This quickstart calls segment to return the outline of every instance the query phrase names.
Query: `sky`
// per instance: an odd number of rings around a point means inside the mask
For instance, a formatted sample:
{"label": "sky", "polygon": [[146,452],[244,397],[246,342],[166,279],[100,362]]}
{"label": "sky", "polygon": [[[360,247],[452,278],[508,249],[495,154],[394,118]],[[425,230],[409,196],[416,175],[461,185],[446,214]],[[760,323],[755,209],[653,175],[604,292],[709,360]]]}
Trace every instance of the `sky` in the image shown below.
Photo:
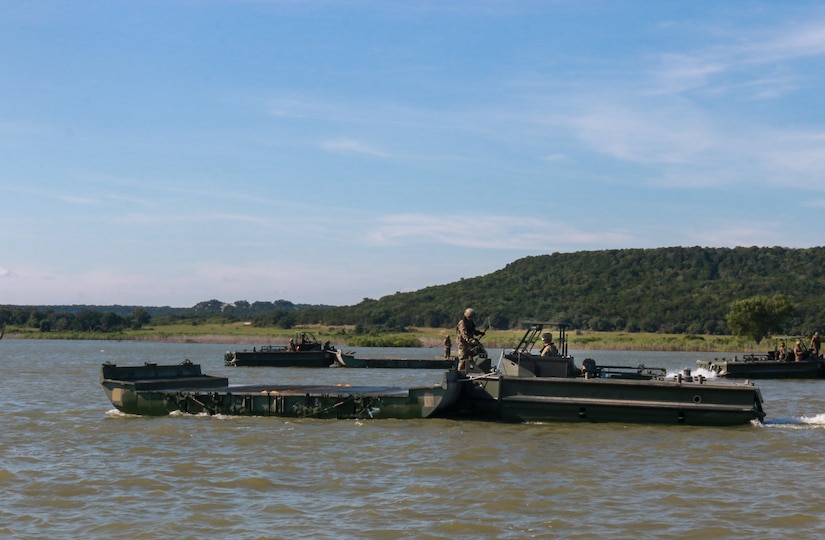
{"label": "sky", "polygon": [[0,305],[129,305],[188,307],[209,299],[345,305],[491,273],[520,258],[562,252],[658,247],[821,246],[825,225],[825,5],[821,1],[473,0],[388,2],[384,0],[3,0],[0,4]]}

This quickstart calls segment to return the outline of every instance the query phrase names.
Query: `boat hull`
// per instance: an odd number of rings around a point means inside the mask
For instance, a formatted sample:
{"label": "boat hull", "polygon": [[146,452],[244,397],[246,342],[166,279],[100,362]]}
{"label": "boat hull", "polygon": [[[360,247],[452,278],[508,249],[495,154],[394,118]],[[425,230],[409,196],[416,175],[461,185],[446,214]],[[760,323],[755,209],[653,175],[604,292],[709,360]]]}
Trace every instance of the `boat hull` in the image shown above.
{"label": "boat hull", "polygon": [[454,359],[415,359],[393,358],[357,358],[351,355],[343,354],[339,352],[336,357],[336,361],[334,367],[355,368],[410,369],[429,369],[448,370],[456,367],[458,361]]}
{"label": "boat hull", "polygon": [[116,408],[124,413],[151,416],[165,415],[177,411],[194,414],[332,419],[350,418],[399,419],[428,418],[450,408],[460,397],[462,383],[454,370],[445,373],[441,384],[414,388],[380,387],[376,386],[276,385],[229,386],[226,378],[200,375],[200,366],[195,366],[199,377],[185,372],[175,379],[173,366],[155,366],[155,372],[148,370],[136,372],[127,367],[104,365],[101,381],[107,396]]}
{"label": "boat hull", "polygon": [[227,386],[229,380],[225,377],[219,377],[202,374],[200,365],[185,362],[177,365],[160,365],[149,363],[139,366],[118,366],[109,363],[103,364],[101,371],[101,383],[108,398],[117,409],[124,413],[155,416],[166,415],[177,408],[168,398],[171,389],[178,391],[206,391]]}
{"label": "boat hull", "polygon": [[510,422],[607,422],[675,424],[720,426],[744,424],[764,419],[761,392],[751,384],[713,384],[705,382],[657,380],[515,377],[492,374],[475,379],[474,384],[466,389],[465,404],[473,417],[490,420]]}
{"label": "boat hull", "polygon": [[294,351],[280,350],[241,351],[227,352],[225,356],[225,365],[240,367],[293,367],[326,368],[336,363],[336,351],[327,350]]}
{"label": "boat hull", "polygon": [[753,360],[697,360],[697,367],[714,372],[718,377],[727,378],[756,379],[804,379],[825,377],[825,360],[820,359],[804,360],[799,362],[772,360],[763,360],[759,359]]}
{"label": "boat hull", "polygon": [[224,359],[225,366],[242,367],[296,367],[319,368],[337,367],[344,368],[421,369],[429,369],[448,370],[455,367],[457,360],[435,359],[370,358],[357,358],[351,353],[345,353],[336,349],[301,351],[289,351],[285,348],[263,347],[259,350],[226,352]]}

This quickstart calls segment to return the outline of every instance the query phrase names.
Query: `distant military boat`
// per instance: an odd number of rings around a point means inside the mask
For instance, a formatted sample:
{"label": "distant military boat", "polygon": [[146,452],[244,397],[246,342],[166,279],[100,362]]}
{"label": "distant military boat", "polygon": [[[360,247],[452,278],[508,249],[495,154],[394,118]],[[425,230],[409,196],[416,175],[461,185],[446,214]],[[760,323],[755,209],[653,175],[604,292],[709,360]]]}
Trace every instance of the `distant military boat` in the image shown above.
{"label": "distant military boat", "polygon": [[664,369],[639,366],[600,366],[592,359],[585,359],[580,368],[575,365],[573,357],[568,354],[566,332],[568,325],[559,324],[558,352],[549,356],[534,354],[532,350],[546,323],[531,323],[517,348],[503,351],[497,365],[488,367],[489,359],[477,358],[475,372],[469,375],[472,384],[464,388],[464,397],[461,403],[468,417],[509,422],[553,422],[558,421],[589,422],[653,423],[720,426],[743,424],[764,419],[763,400],[759,388],[750,383],[731,383],[707,380],[704,376],[692,376],[689,369],[668,378]]}
{"label": "distant military boat", "polygon": [[356,368],[383,368],[406,369],[430,369],[445,370],[453,368],[457,363],[455,359],[431,358],[358,358],[351,354],[343,353],[339,352],[336,356],[336,361],[333,367]]}
{"label": "distant military boat", "polygon": [[730,359],[696,360],[697,368],[705,369],[715,373],[717,377],[728,378],[759,379],[796,379],[819,378],[825,377],[825,359],[821,356],[816,356],[814,352],[806,347],[803,339],[799,336],[780,336],[774,339],[778,342],[799,343],[801,350],[800,358],[797,362],[795,355],[792,350],[784,351],[778,346],[773,350],[763,354],[744,354],[741,360],[736,357]]}
{"label": "distant military boat", "polygon": [[120,412],[137,415],[162,416],[176,411],[193,414],[331,419],[380,419],[393,418],[402,419],[431,417],[450,407],[459,398],[461,385],[456,370],[445,371],[442,383],[424,387],[406,388],[383,386],[317,385],[290,385],[264,384],[240,386],[229,386],[227,378],[203,374],[199,365],[186,361],[176,365],[161,365],[150,363],[139,366],[119,366],[109,363],[103,364],[101,370],[101,383],[108,398]]}
{"label": "distant military boat", "polygon": [[328,343],[323,344],[310,332],[302,332],[291,340],[289,345],[282,346],[274,345],[265,345],[248,350],[230,351],[224,355],[224,362],[226,366],[251,367],[309,367],[314,368],[329,367],[337,362],[336,356],[338,351]]}
{"label": "distant military boat", "polygon": [[286,346],[266,345],[247,350],[229,351],[224,354],[224,365],[235,367],[296,367],[319,368],[335,367],[348,368],[389,368],[412,369],[431,369],[448,370],[456,364],[455,359],[433,358],[358,358],[351,352],[345,352],[337,349],[328,342],[322,344],[311,332],[302,332]]}

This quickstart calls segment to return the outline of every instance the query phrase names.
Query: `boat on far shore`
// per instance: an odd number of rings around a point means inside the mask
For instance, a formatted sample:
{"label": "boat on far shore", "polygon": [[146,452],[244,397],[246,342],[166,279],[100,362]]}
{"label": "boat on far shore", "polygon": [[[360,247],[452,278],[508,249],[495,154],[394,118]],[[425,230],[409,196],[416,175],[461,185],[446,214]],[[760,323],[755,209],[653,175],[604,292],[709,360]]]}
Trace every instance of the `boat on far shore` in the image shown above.
{"label": "boat on far shore", "polygon": [[254,347],[250,350],[229,351],[224,354],[224,362],[226,366],[249,367],[294,367],[325,368],[330,367],[337,362],[338,350],[327,342],[322,345],[318,339],[310,332],[302,332],[285,345],[266,345],[258,347]]}
{"label": "boat on far shore", "polygon": [[741,360],[737,357],[730,359],[696,360],[697,367],[715,373],[717,377],[726,378],[757,379],[798,379],[821,378],[825,377],[825,358],[821,355],[817,356],[814,352],[806,347],[803,340],[797,336],[782,336],[775,338],[778,342],[800,343],[801,349],[800,359],[796,361],[795,354],[791,351],[781,352],[779,345],[775,349],[763,354],[744,354]]}
{"label": "boat on far shore", "polygon": [[247,350],[227,351],[224,356],[224,365],[234,367],[277,367],[338,368],[377,368],[412,369],[429,369],[448,370],[457,364],[457,358],[357,358],[354,353],[341,351],[327,342],[323,344],[310,332],[303,332],[286,345],[265,345]]}
{"label": "boat on far shore", "polygon": [[421,358],[357,358],[353,354],[345,353],[340,353],[336,355],[336,363],[331,367],[352,368],[371,368],[416,369],[430,369],[447,370],[456,367],[457,363],[457,358],[433,358],[429,359]]}

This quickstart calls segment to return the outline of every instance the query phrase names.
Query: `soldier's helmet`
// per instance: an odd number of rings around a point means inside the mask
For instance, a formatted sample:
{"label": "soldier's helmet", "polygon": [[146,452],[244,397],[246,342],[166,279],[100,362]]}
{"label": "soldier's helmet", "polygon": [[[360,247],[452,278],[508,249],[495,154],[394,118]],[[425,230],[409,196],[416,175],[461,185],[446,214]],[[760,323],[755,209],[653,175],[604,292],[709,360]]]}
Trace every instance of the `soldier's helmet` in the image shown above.
{"label": "soldier's helmet", "polygon": [[470,319],[474,317],[474,310],[471,308],[467,308],[464,312],[464,317]]}

